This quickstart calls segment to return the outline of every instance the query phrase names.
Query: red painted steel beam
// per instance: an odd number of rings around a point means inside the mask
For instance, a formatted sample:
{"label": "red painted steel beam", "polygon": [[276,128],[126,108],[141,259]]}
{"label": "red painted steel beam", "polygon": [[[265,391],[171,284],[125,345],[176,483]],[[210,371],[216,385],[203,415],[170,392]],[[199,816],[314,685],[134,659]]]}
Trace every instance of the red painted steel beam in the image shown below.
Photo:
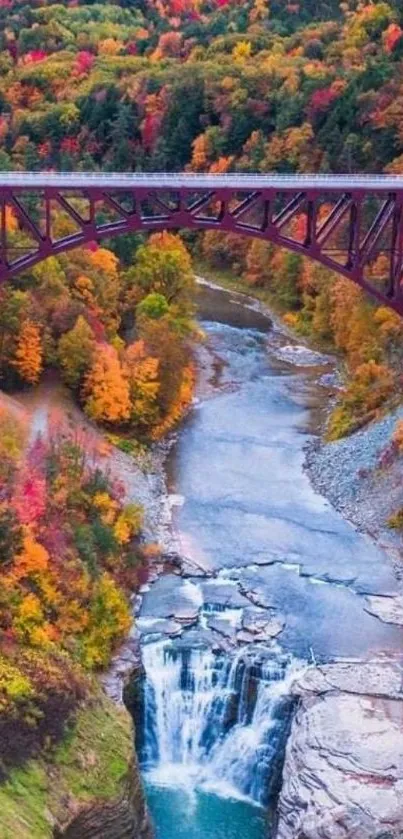
{"label": "red painted steel beam", "polygon": [[[368,178],[308,176],[201,176],[174,175],[114,176],[72,174],[68,176],[26,175],[0,174],[0,281],[9,280],[48,257],[102,238],[138,231],[188,228],[203,230],[220,230],[262,239],[309,257],[356,283],[380,302],[392,308],[403,316],[403,180],[372,176]],[[25,254],[13,258],[16,248],[7,230],[7,208],[12,210],[25,237],[22,244]],[[58,240],[52,237],[53,219],[58,205],[71,220],[73,232]],[[388,273],[383,288],[371,277],[371,268],[381,252],[387,255]],[[40,219],[23,203],[24,193],[37,194],[44,217]],[[365,212],[366,201],[373,197],[382,202],[381,208],[368,227]],[[71,203],[71,193],[87,202],[90,216],[86,220]],[[298,240],[292,229],[303,217],[306,231],[303,241]],[[320,207],[329,201],[334,205],[324,221],[320,221]],[[247,221],[247,212],[257,212],[257,224]],[[119,194],[130,198],[129,207],[119,204]],[[283,210],[273,214],[279,196],[284,202]],[[345,257],[340,263],[333,255],[335,250],[342,251]],[[104,220],[97,220],[97,207],[104,211]],[[388,243],[381,248],[382,240],[389,230]],[[176,197],[171,203],[169,193]],[[213,215],[207,214],[210,205]],[[115,218],[108,220],[108,212]]]}

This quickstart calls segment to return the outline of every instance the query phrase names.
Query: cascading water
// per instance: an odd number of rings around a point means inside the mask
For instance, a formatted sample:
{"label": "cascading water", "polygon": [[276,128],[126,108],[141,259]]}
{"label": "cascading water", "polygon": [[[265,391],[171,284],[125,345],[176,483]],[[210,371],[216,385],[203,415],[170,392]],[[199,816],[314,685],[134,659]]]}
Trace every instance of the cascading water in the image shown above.
{"label": "cascading water", "polygon": [[253,653],[242,649],[231,659],[217,655],[207,649],[190,649],[168,642],[147,644],[142,650],[146,676],[144,691],[144,732],[143,765],[153,782],[182,785],[191,788],[213,789],[227,796],[252,798],[256,803],[266,803],[270,786],[270,775],[278,762],[279,748],[286,732],[288,716],[284,703],[295,666],[284,660],[272,657],[264,659],[260,650]]}
{"label": "cascading water", "polygon": [[279,756],[278,749],[279,743],[287,727],[285,717],[279,713],[285,706],[291,670],[295,678],[294,665],[289,665],[287,670],[276,661],[270,660],[261,664],[257,678],[256,691],[252,710],[250,706],[250,673],[251,665],[244,667],[237,717],[237,720],[222,742],[218,741],[212,750],[210,769],[214,776],[225,779],[233,788],[238,789],[259,803],[267,801],[270,771]]}

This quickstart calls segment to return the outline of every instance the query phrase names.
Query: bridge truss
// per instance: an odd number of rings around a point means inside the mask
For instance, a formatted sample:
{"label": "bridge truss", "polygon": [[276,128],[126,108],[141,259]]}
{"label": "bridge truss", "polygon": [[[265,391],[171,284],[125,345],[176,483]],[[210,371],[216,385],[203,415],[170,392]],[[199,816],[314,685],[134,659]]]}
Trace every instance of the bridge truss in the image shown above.
{"label": "bridge truss", "polygon": [[361,286],[379,301],[403,315],[403,176],[320,176],[148,174],[54,173],[0,173],[0,281],[10,280],[46,258],[103,238],[133,232],[190,229],[223,231],[257,238],[307,256]]}

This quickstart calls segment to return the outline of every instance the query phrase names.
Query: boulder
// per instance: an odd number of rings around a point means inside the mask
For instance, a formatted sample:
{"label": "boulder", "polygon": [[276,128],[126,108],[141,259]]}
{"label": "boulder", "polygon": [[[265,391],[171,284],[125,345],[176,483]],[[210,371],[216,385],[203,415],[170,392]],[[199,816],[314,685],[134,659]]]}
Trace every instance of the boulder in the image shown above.
{"label": "boulder", "polygon": [[168,574],[158,578],[151,588],[145,591],[140,614],[141,618],[149,618],[172,619],[186,625],[190,625],[197,622],[202,603],[202,595],[198,587],[188,579],[183,580],[174,574]]}

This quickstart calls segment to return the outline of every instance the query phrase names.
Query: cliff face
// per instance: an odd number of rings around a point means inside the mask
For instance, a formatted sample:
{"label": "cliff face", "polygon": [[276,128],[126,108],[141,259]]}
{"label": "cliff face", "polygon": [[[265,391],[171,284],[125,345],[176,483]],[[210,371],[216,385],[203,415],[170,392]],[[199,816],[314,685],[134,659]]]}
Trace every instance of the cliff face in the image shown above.
{"label": "cliff face", "polygon": [[[153,833],[146,805],[138,763],[134,750],[134,732],[130,716],[123,706],[119,706],[103,697],[99,706],[88,711],[90,724],[94,724],[94,716],[98,718],[92,744],[91,735],[81,721],[76,730],[76,754],[71,749],[68,762],[70,769],[63,781],[68,786],[68,794],[64,796],[60,794],[55,811],[56,822],[53,834],[54,839],[152,839]],[[84,773],[82,779],[78,779],[74,771],[80,764]]]}
{"label": "cliff face", "polygon": [[62,829],[56,828],[54,832],[54,839],[152,839],[153,834],[145,802],[137,761],[133,761],[121,794],[114,799],[83,806],[79,813]]}
{"label": "cliff face", "polygon": [[299,701],[287,747],[278,811],[277,839],[400,839],[403,835],[403,714],[402,667],[395,663],[336,664],[311,669],[294,685],[293,690]]}
{"label": "cliff face", "polygon": [[91,701],[81,708],[74,722],[54,751],[11,771],[6,784],[0,786],[0,839],[97,839],[152,839],[153,833],[146,806],[139,769],[133,746],[134,731],[129,712],[118,706],[95,688]]}

